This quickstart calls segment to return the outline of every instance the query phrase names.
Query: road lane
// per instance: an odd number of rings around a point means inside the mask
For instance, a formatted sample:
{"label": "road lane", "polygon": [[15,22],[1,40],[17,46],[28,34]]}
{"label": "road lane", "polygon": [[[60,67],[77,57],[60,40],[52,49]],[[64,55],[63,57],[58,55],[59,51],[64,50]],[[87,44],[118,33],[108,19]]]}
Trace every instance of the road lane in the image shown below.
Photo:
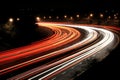
{"label": "road lane", "polygon": [[[72,28],[60,27],[54,26],[56,27],[46,26],[52,29],[56,34],[53,35],[51,39],[51,36],[50,38],[43,41],[38,42],[34,44],[29,45],[21,48],[18,48],[14,50],[10,50],[2,52],[1,53],[3,54],[0,54],[0,70],[1,68],[0,72],[0,76],[1,75],[5,73],[13,71],[11,70],[15,70],[17,69],[31,64],[39,61],[43,61],[41,59],[37,59],[37,60],[34,59],[34,55],[42,56],[45,55],[44,52],[58,47],[66,44],[71,42],[75,40],[79,37],[80,37],[80,32]],[[25,61],[21,60],[24,59],[25,59]],[[30,60],[33,59],[35,60]],[[18,61],[20,62],[15,62]],[[46,59],[45,57],[44,59]],[[30,57],[32,58],[29,58]],[[30,63],[27,63],[28,62]]]}
{"label": "road lane", "polygon": [[[115,40],[115,35],[111,31],[104,29],[105,26],[102,27],[98,26],[95,28],[94,24],[93,26],[85,25],[75,25],[69,24],[51,23],[37,23],[38,25],[48,27],[52,29],[53,27],[53,30],[55,33],[53,37],[50,39],[46,39],[51,41],[46,42],[42,41],[42,42],[40,41],[43,46],[41,47],[35,48],[35,51],[37,48],[38,52],[36,53],[41,53],[40,55],[36,57],[32,57],[27,60],[26,60],[10,66],[7,67],[9,68],[3,67],[4,68],[0,71],[4,73],[8,73],[14,70],[16,70],[26,66],[28,66],[35,63],[44,61],[45,60],[55,57],[57,57],[53,60],[48,62],[32,69],[17,75],[10,78],[7,80],[21,80],[25,79],[34,80],[38,79],[41,80],[47,80],[54,79],[55,76],[76,65],[86,59],[97,54],[97,53],[102,51],[103,50],[111,49],[113,48],[108,46],[110,45],[114,46],[113,44]],[[32,49],[27,55],[27,53],[23,51],[24,55],[24,56],[19,57],[18,53],[14,56],[18,55],[18,57],[17,58],[11,57],[11,61],[15,59],[15,60],[19,59],[23,59],[21,58],[28,55],[34,56],[31,54],[35,54],[34,49]],[[1,58],[1,63],[2,61],[4,66],[5,63],[3,63],[8,61],[5,59],[3,54]],[[88,34],[83,34],[81,30],[87,31],[85,32]],[[52,49],[55,51],[44,53]],[[81,39],[81,35],[84,35],[84,38]],[[39,42],[35,42],[36,44],[32,43],[35,45],[40,43]],[[8,57],[10,57],[11,54],[9,54],[8,53]],[[110,28],[110,30],[113,30],[113,28]],[[78,39],[80,39],[79,41],[75,41]],[[74,44],[70,44],[73,42],[74,42]],[[58,57],[57,56],[61,55],[62,56]],[[12,63],[10,62],[8,62],[8,63]],[[69,47],[68,45],[69,43]],[[9,53],[9,51],[7,52]],[[117,28],[114,28],[115,29]],[[117,32],[116,30],[115,31]],[[58,48],[60,49],[57,49]],[[64,54],[66,55],[63,55]]]}
{"label": "road lane", "polygon": [[[77,59],[74,60],[76,61],[72,60],[73,59],[75,58],[72,58],[71,61],[64,63],[66,64],[61,64],[56,66],[51,69],[47,70],[49,71],[45,71],[29,79],[30,80],[34,79],[35,77],[40,76],[43,74],[45,74],[45,72],[47,72],[47,74],[39,79],[40,80],[47,80],[56,75],[69,68],[72,66],[73,66],[73,63],[75,66],[75,63],[79,63],[79,61],[81,61],[86,58],[87,58],[92,55],[97,53],[99,51],[103,49],[104,48],[114,40],[114,34],[112,32],[102,29],[96,28],[92,28],[91,26],[92,31],[93,29],[98,31],[101,32],[102,35],[104,36],[102,40],[90,47],[83,50],[79,52],[78,51],[78,55],[80,53],[81,54],[79,57],[77,56],[78,57],[73,56]],[[66,26],[75,27],[80,27],[81,29],[81,26],[68,25]],[[55,67],[59,66],[61,67],[59,67],[56,69],[53,68],[57,68]],[[64,65],[62,66],[59,65]],[[81,53],[83,53],[82,55]]]}

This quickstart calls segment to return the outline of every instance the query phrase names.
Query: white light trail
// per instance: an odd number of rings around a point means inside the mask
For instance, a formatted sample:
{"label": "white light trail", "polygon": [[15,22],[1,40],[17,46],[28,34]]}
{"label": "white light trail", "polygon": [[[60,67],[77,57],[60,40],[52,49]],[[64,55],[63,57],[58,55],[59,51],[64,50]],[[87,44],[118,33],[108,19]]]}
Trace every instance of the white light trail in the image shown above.
{"label": "white light trail", "polygon": [[[71,55],[73,56],[74,55],[81,54],[81,55],[78,56],[74,58],[63,63],[52,68],[37,75],[29,79],[30,80],[34,79],[34,78],[43,74],[47,72],[52,71],[50,73],[40,78],[39,80],[41,80],[45,79],[46,80],[45,78],[46,78],[51,75],[64,68],[79,60],[84,58],[85,57],[91,56],[92,55],[96,53],[106,47],[107,47],[107,45],[111,43],[114,39],[114,34],[111,32],[107,30],[103,29],[90,27],[84,26],[69,25],[64,24],[66,25],[62,24],[63,25],[60,24],[59,26],[63,26],[72,27],[84,29],[90,32],[93,32],[94,30],[98,31],[103,35],[103,39],[97,43],[81,51],[77,52],[78,53]],[[64,50],[69,49],[69,47],[67,48]],[[58,67],[57,69],[55,68]],[[84,53],[82,54],[80,53]]]}
{"label": "white light trail", "polygon": [[[44,66],[46,66],[46,65],[39,66],[35,68],[25,72],[17,75],[13,77],[8,79],[9,80],[13,80],[13,79],[17,80],[24,79],[24,77],[28,77],[27,76],[35,74],[35,76],[32,77],[27,80],[32,80],[36,78],[36,77],[40,77],[40,79],[38,80],[45,80],[52,79],[56,74],[57,76],[57,72],[61,71],[61,72],[65,70],[67,67],[67,69],[83,61],[83,60],[88,58],[92,56],[97,54],[97,52],[102,51],[100,50],[107,49],[108,47],[108,45],[113,43],[115,39],[114,33],[111,32],[111,31],[104,29],[100,28],[96,28],[87,26],[74,25],[53,23],[43,23],[39,23],[42,24],[44,27],[44,24],[46,25],[46,24],[50,26],[50,24],[53,28],[54,26],[65,27],[69,27],[74,28],[80,30],[78,29],[82,29],[84,30],[88,33],[85,37],[84,39],[64,48],[54,51],[48,54],[44,55],[40,57],[38,57],[29,61],[30,62],[37,60],[41,59],[39,58],[44,58],[48,57],[52,55],[55,55],[57,53],[63,53],[73,50],[77,48],[81,48],[81,47],[94,41],[97,40],[98,36],[102,36],[102,38],[97,42],[96,42],[90,46],[87,47],[83,49],[81,49],[75,53],[52,63],[48,65],[47,66],[51,68],[47,68],[47,69]],[[41,69],[45,69],[47,70],[45,70],[41,72],[38,71]],[[37,74],[34,73],[40,73],[36,75]]]}

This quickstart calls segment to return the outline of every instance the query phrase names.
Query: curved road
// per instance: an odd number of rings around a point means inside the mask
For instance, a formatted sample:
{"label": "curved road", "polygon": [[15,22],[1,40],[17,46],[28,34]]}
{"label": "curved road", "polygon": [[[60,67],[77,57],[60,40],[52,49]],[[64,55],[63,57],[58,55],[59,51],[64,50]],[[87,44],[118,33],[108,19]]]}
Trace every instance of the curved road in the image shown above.
{"label": "curved road", "polygon": [[[99,27],[101,26],[94,26],[82,25],[65,24],[57,23],[37,23],[38,25],[43,26],[50,28],[51,28],[54,33],[53,35],[43,40],[36,42],[35,42],[30,45],[14,49],[6,51],[1,52],[0,55],[0,76],[5,75],[6,75],[22,68],[36,64],[41,62],[41,64],[40,65],[36,67],[19,74],[8,79],[9,80],[21,80],[25,79],[34,80],[38,79],[41,80],[48,80],[52,79],[57,80],[56,76],[74,66],[78,64],[84,60],[91,57],[95,56],[99,53],[104,50],[105,51],[109,49],[114,49],[114,47],[116,47],[119,42],[119,38],[112,32],[108,30],[107,30],[103,28],[107,28],[105,26]],[[108,29],[113,30],[117,32],[118,28],[113,29],[113,27],[112,27]],[[101,55],[100,58],[98,56],[98,59],[102,60],[101,59]],[[114,42],[117,41],[117,43]],[[48,62],[43,62],[46,61]]]}

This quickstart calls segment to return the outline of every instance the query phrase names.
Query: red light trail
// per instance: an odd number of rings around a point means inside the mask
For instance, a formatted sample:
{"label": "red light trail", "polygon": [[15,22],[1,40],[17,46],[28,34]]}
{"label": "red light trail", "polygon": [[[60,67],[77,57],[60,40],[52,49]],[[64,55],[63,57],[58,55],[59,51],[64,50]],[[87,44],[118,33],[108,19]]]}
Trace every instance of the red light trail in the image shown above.
{"label": "red light trail", "polygon": [[[120,30],[119,28],[109,27],[104,26],[88,25],[75,25],[71,24],[53,23],[37,23],[38,25],[47,27],[51,29],[54,33],[53,35],[43,40],[36,42],[32,43],[31,45],[25,46],[18,48],[1,52],[0,55],[0,74],[1,76],[13,71],[17,70],[35,63],[45,61],[43,60],[48,60],[51,58],[61,55],[61,56],[50,61],[33,69],[27,71],[23,73],[17,75],[11,78],[9,78],[9,80],[13,80],[17,79],[21,80],[26,79],[32,80],[39,77],[39,80],[45,80],[52,79],[57,75],[74,66],[86,59],[92,56],[92,57],[95,56],[102,51],[107,51],[107,49],[112,49],[114,48],[110,46],[112,46],[116,47],[119,42],[119,37],[112,32],[120,33],[118,31]],[[97,59],[100,60],[101,60],[101,55],[105,55],[101,53],[99,58],[98,56]],[[115,43],[115,39],[117,39],[117,43]],[[106,53],[105,57],[107,55]],[[103,56],[102,59],[104,58]]]}
{"label": "red light trail", "polygon": [[[2,70],[0,70],[0,74],[3,74],[16,69],[20,68],[33,63],[46,59],[47,59],[47,57],[45,58],[40,58],[40,60],[35,60],[26,64],[25,61],[30,61],[28,59],[34,58],[34,55],[42,56],[45,55],[44,52],[49,50],[54,49],[61,46],[71,42],[75,40],[79,37],[80,37],[80,32],[79,32],[76,30],[72,28],[62,27],[58,27],[46,26],[52,29],[55,33],[54,35],[44,40],[40,41],[36,43],[34,43],[30,45],[23,47],[11,50],[5,51],[0,53],[0,63]],[[24,61],[21,59],[25,59],[26,60],[23,62],[15,62],[19,60],[20,60]],[[49,58],[52,57],[54,57],[53,55],[51,56],[49,54]],[[8,65],[10,66],[4,67],[5,64],[5,66]],[[60,54],[57,54],[54,56],[58,55]]]}

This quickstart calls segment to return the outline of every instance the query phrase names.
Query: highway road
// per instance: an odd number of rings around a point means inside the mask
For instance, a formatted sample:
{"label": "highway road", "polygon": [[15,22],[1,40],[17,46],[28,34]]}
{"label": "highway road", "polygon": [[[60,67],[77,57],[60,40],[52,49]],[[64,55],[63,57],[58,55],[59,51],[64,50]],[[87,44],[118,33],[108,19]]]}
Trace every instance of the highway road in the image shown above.
{"label": "highway road", "polygon": [[[54,34],[50,36],[45,39],[35,42],[34,42],[29,45],[18,48],[13,49],[5,51],[0,52],[0,77],[15,73],[16,71],[25,70],[21,73],[8,77],[8,80],[26,80],[24,79],[33,80],[64,80],[62,79],[67,80],[72,79],[72,77],[65,77],[65,75],[61,75],[61,73],[65,74],[66,72],[64,71],[68,71],[72,68],[85,60],[90,58],[95,60],[100,61],[106,57],[112,49],[113,50],[119,43],[119,31],[120,29],[116,27],[108,26],[88,25],[71,24],[59,23],[37,22],[39,23],[37,23],[39,26],[43,26],[51,29],[54,33]],[[25,68],[29,68],[28,67],[35,66],[31,68],[31,69],[26,70]],[[33,65],[38,65],[36,66]]]}

